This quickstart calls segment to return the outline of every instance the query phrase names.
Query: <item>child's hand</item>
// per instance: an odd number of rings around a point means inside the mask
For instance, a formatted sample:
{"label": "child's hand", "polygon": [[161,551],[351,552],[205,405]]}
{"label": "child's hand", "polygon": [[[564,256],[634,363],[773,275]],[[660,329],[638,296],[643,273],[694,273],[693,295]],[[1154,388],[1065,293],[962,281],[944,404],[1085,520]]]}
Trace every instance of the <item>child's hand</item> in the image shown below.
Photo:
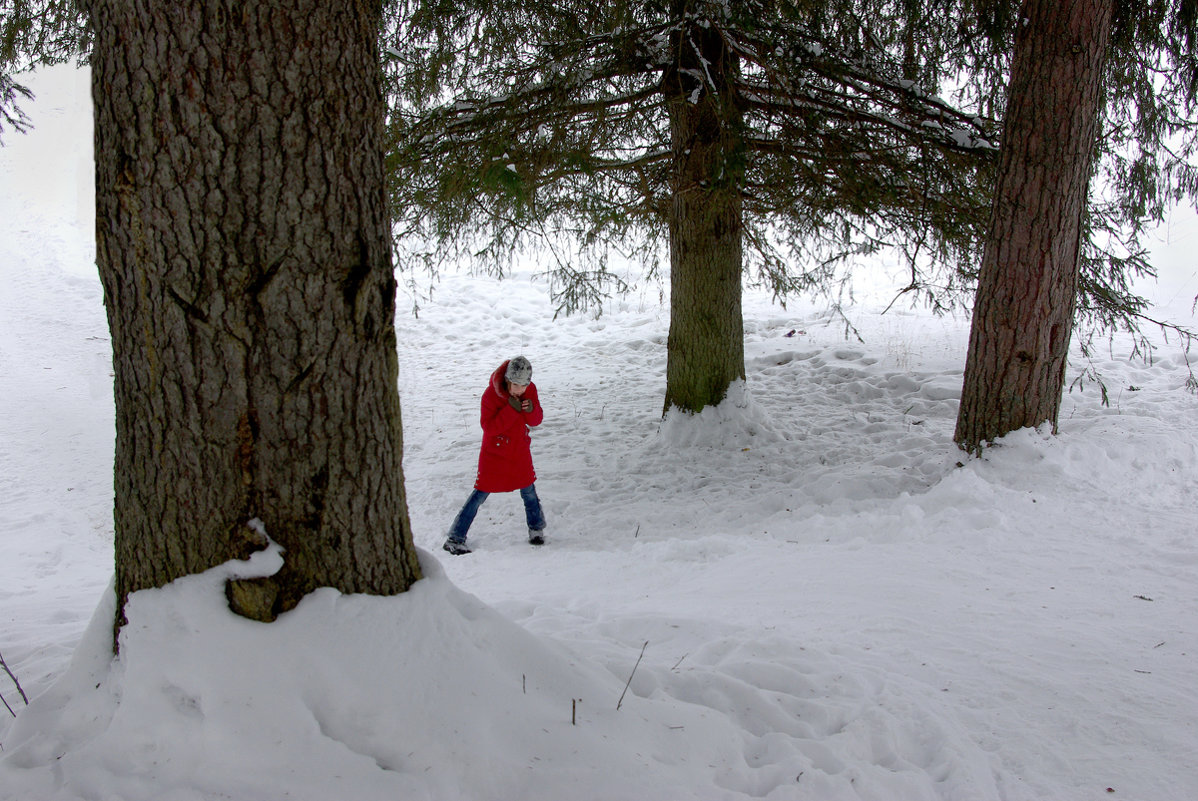
{"label": "child's hand", "polygon": [[525,413],[531,412],[533,409],[533,402],[529,399],[522,399],[520,405],[520,410]]}
{"label": "child's hand", "polygon": [[520,398],[515,396],[509,395],[508,400],[508,404],[514,409],[519,412],[524,410],[522,407],[523,403]]}

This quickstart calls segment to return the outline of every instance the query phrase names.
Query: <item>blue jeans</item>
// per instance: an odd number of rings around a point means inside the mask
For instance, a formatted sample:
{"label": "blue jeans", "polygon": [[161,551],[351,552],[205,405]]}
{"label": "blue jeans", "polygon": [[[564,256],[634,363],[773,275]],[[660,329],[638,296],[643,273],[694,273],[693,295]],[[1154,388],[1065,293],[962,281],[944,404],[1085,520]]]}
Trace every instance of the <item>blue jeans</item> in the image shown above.
{"label": "blue jeans", "polygon": [[[458,543],[465,543],[470,528],[482,503],[489,497],[489,493],[475,489],[453,522],[447,538]],[[537,495],[534,483],[519,490],[525,509],[527,525],[530,535],[542,532],[546,525],[541,504]]]}

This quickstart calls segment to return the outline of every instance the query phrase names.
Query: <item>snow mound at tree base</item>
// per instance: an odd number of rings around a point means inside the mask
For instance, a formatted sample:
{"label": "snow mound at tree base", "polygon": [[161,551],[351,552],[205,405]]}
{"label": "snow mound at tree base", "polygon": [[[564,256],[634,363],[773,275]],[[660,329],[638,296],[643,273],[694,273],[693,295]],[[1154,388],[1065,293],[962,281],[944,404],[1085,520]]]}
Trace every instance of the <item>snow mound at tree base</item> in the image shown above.
{"label": "snow mound at tree base", "polygon": [[995,797],[987,758],[969,742],[943,747],[962,733],[914,707],[891,711],[881,677],[856,675],[792,644],[768,644],[751,654],[733,642],[716,642],[693,657],[685,672],[623,666],[634,680],[617,710],[626,681],[597,665],[584,664],[451,585],[435,558],[421,552],[426,577],[403,595],[387,599],[319,590],[271,625],[245,620],[227,611],[222,588],[227,577],[274,572],[281,558],[274,550],[130,597],[119,658],[110,657],[113,594],[110,587],[67,673],[18,717],[5,744],[3,797],[48,799],[100,798],[141,799],[444,799],[789,798],[857,799],[903,787],[905,799],[942,799],[945,779],[969,785],[971,798]]}
{"label": "snow mound at tree base", "polygon": [[705,408],[696,414],[674,407],[669,409],[660,426],[659,435],[662,443],[672,448],[707,447],[719,449],[751,447],[756,444],[781,442],[785,439],[778,431],[763,408],[755,402],[744,379],[730,384],[724,400],[718,406]]}

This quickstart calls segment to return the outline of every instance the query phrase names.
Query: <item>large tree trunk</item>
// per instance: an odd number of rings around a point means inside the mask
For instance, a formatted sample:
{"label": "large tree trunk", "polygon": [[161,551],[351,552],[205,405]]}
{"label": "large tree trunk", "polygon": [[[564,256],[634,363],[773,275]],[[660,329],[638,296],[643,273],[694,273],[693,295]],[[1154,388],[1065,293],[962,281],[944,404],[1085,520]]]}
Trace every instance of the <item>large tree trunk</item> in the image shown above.
{"label": "large tree trunk", "polygon": [[1078,282],[1081,224],[1088,193],[1104,59],[1113,11],[1113,0],[1027,0],[1020,15],[1025,19],[1016,39],[996,191],[979,282],[955,439],[962,448],[975,453],[987,442],[1019,428],[1051,422],[1055,433],[1062,395]]}
{"label": "large tree trunk", "polygon": [[675,407],[691,413],[722,402],[732,381],[745,378],[742,310],[742,218],[741,179],[743,172],[742,130],[730,79],[737,65],[714,26],[684,25],[678,41],[676,64],[662,83],[668,102],[673,154],[672,203],[669,220],[671,263],[671,319],[668,346],[665,412]]}
{"label": "large tree trunk", "polygon": [[88,0],[96,40],[91,60],[96,123],[97,258],[113,340],[116,405],[115,496],[116,589],[121,610],[128,594],[244,556],[261,545],[257,522],[285,549],[283,570],[269,580],[229,585],[233,609],[260,619],[272,619],[319,585],[378,595],[402,592],[420,576],[404,497],[394,312],[395,294],[381,149],[383,111],[376,51],[376,5],[292,0],[178,3],[161,0]]}

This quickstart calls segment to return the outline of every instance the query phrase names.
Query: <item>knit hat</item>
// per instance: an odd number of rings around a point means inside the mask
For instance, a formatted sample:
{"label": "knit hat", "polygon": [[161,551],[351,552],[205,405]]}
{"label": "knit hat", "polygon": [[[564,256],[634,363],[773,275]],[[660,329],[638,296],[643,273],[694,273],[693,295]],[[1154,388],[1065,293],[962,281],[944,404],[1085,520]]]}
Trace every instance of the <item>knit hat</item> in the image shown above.
{"label": "knit hat", "polygon": [[528,359],[521,355],[513,358],[509,361],[505,374],[506,380],[519,385],[527,385],[531,382],[532,370],[532,366]]}

